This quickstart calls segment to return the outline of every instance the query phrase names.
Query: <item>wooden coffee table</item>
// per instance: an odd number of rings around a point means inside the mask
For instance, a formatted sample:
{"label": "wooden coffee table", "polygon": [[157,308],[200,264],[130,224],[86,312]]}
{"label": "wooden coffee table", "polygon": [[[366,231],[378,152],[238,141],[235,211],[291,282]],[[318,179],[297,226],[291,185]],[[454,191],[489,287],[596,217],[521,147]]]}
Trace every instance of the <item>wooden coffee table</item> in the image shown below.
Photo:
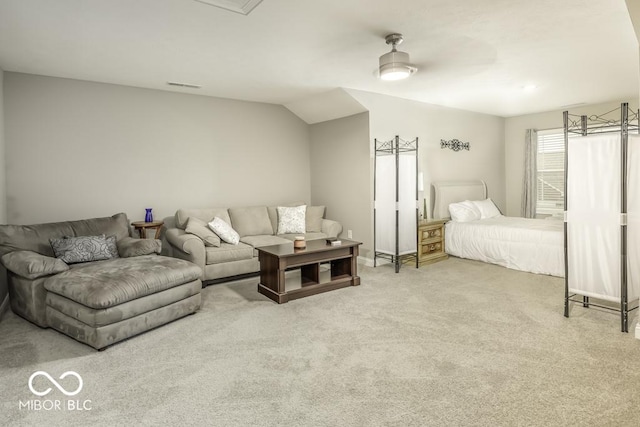
{"label": "wooden coffee table", "polygon": [[[357,273],[357,259],[360,242],[341,240],[342,244],[338,246],[332,246],[323,239],[307,241],[305,249],[294,249],[292,245],[287,244],[267,246],[258,248],[260,267],[260,282],[258,286],[258,292],[279,303],[284,303],[296,299],[349,286],[355,286],[360,285],[360,279]],[[286,291],[285,286],[285,270],[301,268],[301,288]],[[320,267],[321,263],[330,263],[330,281],[320,283]]]}

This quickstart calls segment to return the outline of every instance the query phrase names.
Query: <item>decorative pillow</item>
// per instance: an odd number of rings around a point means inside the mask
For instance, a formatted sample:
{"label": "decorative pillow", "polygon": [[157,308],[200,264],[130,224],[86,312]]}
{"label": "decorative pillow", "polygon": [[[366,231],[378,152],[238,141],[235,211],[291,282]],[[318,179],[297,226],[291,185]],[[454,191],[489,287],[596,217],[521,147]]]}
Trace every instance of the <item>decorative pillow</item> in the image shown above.
{"label": "decorative pillow", "polygon": [[99,236],[86,236],[55,238],[51,238],[50,243],[56,257],[68,264],[93,261],[112,259],[112,254],[104,234]]}
{"label": "decorative pillow", "polygon": [[124,258],[147,255],[160,254],[161,250],[161,241],[157,239],[141,239],[129,237],[125,237],[118,242],[118,249],[120,256]]}
{"label": "decorative pillow", "polygon": [[473,202],[467,200],[462,202],[457,203],[453,203],[449,205],[449,210],[452,220],[456,222],[465,222],[477,220],[481,219],[481,215],[480,211]]}
{"label": "decorative pillow", "polygon": [[306,232],[322,232],[322,221],[324,217],[325,210],[325,206],[308,206],[306,209],[306,214],[305,218],[306,226]]}
{"label": "decorative pillow", "polygon": [[[278,224],[278,219],[277,206],[268,206],[267,208],[270,222],[273,230],[273,234],[277,234]],[[279,204],[279,206],[294,207],[303,205],[307,204],[303,201],[298,201],[300,202],[296,202],[284,204]]]}
{"label": "decorative pillow", "polygon": [[277,207],[278,219],[278,229],[277,234],[301,233],[305,233],[306,227],[306,205],[302,205],[295,207]]}
{"label": "decorative pillow", "polygon": [[207,227],[207,223],[195,217],[189,217],[186,224],[185,232],[195,235],[204,241],[205,246],[215,247],[219,247],[221,242],[220,238],[209,228]]}
{"label": "decorative pillow", "polygon": [[224,242],[236,245],[239,243],[240,238],[238,233],[227,223],[223,220],[216,216],[208,225],[220,238]]}
{"label": "decorative pillow", "polygon": [[119,255],[117,245],[117,238],[115,235],[111,235],[106,237],[107,247],[111,256],[111,258],[115,258],[119,257]]}
{"label": "decorative pillow", "polygon": [[32,251],[20,250],[7,253],[2,257],[2,264],[9,270],[18,275],[28,279],[32,279],[62,272],[69,269],[68,265],[60,259],[49,257]]}
{"label": "decorative pillow", "polygon": [[476,206],[479,211],[481,215],[481,219],[491,218],[501,216],[501,213],[490,198],[480,201],[473,201],[472,203]]}

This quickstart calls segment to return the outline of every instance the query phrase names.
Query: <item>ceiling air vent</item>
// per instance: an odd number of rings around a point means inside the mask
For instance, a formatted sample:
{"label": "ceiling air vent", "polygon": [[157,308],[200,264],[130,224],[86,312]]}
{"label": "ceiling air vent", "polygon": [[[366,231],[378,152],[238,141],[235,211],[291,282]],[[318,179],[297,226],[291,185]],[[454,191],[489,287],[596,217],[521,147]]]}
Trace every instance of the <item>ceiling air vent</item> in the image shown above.
{"label": "ceiling air vent", "polygon": [[168,85],[182,87],[197,89],[199,89],[202,87],[199,85],[192,84],[177,82],[167,82]]}
{"label": "ceiling air vent", "polygon": [[194,0],[196,1],[214,6],[245,15],[247,15],[256,7],[263,1],[261,0]]}

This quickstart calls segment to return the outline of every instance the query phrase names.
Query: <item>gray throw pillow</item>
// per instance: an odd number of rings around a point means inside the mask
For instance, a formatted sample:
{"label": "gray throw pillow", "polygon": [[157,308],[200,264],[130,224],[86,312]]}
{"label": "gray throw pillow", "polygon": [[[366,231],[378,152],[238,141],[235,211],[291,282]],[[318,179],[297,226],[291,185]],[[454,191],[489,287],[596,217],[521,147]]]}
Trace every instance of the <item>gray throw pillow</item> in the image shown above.
{"label": "gray throw pillow", "polygon": [[51,238],[50,243],[56,257],[68,264],[104,260],[112,258],[112,252],[104,234],[99,236],[86,236],[55,238]]}
{"label": "gray throw pillow", "polygon": [[106,236],[107,248],[111,256],[111,258],[115,258],[119,257],[117,246],[117,240],[116,235]]}
{"label": "gray throw pillow", "polygon": [[2,257],[2,263],[6,269],[20,276],[32,280],[36,278],[59,273],[68,270],[69,266],[65,262],[60,259],[49,257],[32,251],[21,250],[9,252]]}
{"label": "gray throw pillow", "polygon": [[221,241],[219,237],[208,227],[207,223],[195,217],[189,217],[186,224],[185,232],[195,235],[200,238],[204,242],[205,246],[216,247],[220,247]]}

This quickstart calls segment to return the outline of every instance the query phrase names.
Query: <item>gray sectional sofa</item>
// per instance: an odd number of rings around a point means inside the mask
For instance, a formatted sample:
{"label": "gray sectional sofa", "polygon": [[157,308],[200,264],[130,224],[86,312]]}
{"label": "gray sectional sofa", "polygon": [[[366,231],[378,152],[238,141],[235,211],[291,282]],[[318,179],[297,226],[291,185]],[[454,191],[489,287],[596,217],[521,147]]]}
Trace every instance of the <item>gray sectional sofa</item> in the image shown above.
{"label": "gray sectional sofa", "polygon": [[[296,236],[304,236],[306,240],[323,239],[330,237],[337,237],[342,231],[342,225],[335,221],[324,218],[325,206],[306,206],[306,226],[304,232],[278,234],[278,207],[254,206],[249,207],[194,209],[179,209],[173,217],[165,218],[166,238],[172,250],[172,256],[190,261],[201,268],[203,282],[209,282],[241,275],[259,272],[258,254],[255,248],[265,246],[280,244],[292,244]],[[238,233],[240,242],[236,244],[221,242],[208,242],[206,236],[199,236],[190,230],[190,218],[195,218],[200,225],[210,223],[216,217],[222,219]],[[295,206],[300,204],[287,205]]]}
{"label": "gray sectional sofa", "polygon": [[[15,313],[42,327],[51,327],[79,341],[99,349],[195,312],[201,305],[201,271],[198,266],[180,259],[157,255],[162,248],[159,240],[133,238],[126,215],[122,213],[110,217],[64,222],[33,225],[0,225],[0,258],[8,274],[10,304]],[[71,237],[90,246],[89,253],[105,249],[108,253],[99,260],[77,263],[70,260],[68,251],[61,257],[56,258],[53,250],[59,251],[58,243],[64,243]],[[86,242],[77,236],[98,236],[97,242],[113,242],[104,247]]]}

